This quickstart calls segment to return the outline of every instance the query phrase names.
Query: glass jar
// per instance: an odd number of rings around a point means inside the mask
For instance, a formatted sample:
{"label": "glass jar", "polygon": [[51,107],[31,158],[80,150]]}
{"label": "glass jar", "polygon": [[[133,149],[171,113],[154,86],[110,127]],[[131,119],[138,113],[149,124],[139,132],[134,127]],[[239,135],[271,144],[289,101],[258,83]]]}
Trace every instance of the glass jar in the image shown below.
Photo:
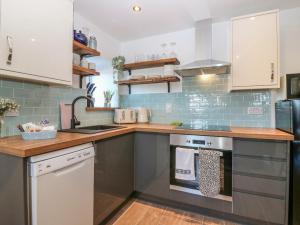
{"label": "glass jar", "polygon": [[91,36],[89,39],[89,43],[88,46],[93,49],[97,50],[97,40],[95,36]]}

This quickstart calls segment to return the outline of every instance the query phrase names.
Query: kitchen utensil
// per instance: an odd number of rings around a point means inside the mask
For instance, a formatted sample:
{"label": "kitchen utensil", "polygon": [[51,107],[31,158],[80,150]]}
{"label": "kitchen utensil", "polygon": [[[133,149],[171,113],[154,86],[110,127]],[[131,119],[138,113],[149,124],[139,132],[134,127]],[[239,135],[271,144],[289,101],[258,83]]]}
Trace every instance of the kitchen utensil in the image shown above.
{"label": "kitchen utensil", "polygon": [[80,55],[79,55],[75,53],[73,53],[73,63],[74,65],[78,65],[79,67],[80,63]]}
{"label": "kitchen utensil", "polygon": [[81,67],[88,68],[88,64],[89,64],[87,60],[86,59],[82,59],[80,65]]}
{"label": "kitchen utensil", "polygon": [[92,70],[96,70],[96,64],[94,63],[89,62],[88,64],[88,68]]}
{"label": "kitchen utensil", "polygon": [[167,50],[166,52],[167,48],[166,50],[167,44],[166,43],[162,43],[161,45],[162,51],[160,58],[162,59],[167,58]]}
{"label": "kitchen utensil", "polygon": [[142,80],[146,78],[144,75],[132,75],[131,78],[131,80]]}
{"label": "kitchen utensil", "polygon": [[97,87],[94,87],[91,92],[91,94],[92,96]]}
{"label": "kitchen utensil", "polygon": [[95,85],[95,83],[91,83],[89,86],[88,90],[87,88],[87,93],[90,94],[93,89]]}
{"label": "kitchen utensil", "polygon": [[78,32],[77,33],[75,29],[74,31],[74,40],[80,42],[80,43],[86,45],[86,47],[88,43],[88,39],[85,34],[82,33],[81,30]]}
{"label": "kitchen utensil", "polygon": [[148,123],[150,120],[151,115],[151,111],[149,109],[145,108],[138,108],[137,111],[137,122],[140,123]]}
{"label": "kitchen utensil", "polygon": [[147,78],[150,79],[161,78],[161,75],[148,75]]}
{"label": "kitchen utensil", "polygon": [[91,36],[89,39],[89,43],[88,46],[93,49],[97,50],[97,40],[95,36]]}
{"label": "kitchen utensil", "polygon": [[[93,108],[93,106],[89,100],[87,103],[87,107],[89,108]],[[91,93],[89,93],[88,92],[87,97],[93,100],[94,102],[94,98],[93,98]]]}
{"label": "kitchen utensil", "polygon": [[25,131],[20,123],[18,126],[17,124],[17,128],[21,131],[19,132],[25,132]]}
{"label": "kitchen utensil", "polygon": [[88,89],[91,84],[91,82],[88,82],[86,85],[86,89]]}
{"label": "kitchen utensil", "polygon": [[176,42],[172,42],[170,43],[169,43],[171,51],[169,57],[172,58],[177,58],[177,53],[175,52],[175,48],[177,43]]}

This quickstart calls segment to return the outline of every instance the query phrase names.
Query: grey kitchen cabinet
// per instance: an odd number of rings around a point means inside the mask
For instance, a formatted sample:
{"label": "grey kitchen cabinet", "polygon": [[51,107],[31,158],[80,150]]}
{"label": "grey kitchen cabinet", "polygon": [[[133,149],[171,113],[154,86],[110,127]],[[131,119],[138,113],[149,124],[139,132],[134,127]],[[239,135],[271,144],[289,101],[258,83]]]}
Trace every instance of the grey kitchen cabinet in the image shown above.
{"label": "grey kitchen cabinet", "polygon": [[167,198],[169,193],[169,189],[170,159],[169,134],[142,133],[135,133],[134,145],[135,171],[135,191],[145,194],[151,195],[156,197]]}
{"label": "grey kitchen cabinet", "polygon": [[144,196],[158,198],[164,202],[169,201],[180,207],[183,203],[196,209],[200,207],[219,211],[227,213],[232,213],[232,203],[229,201],[225,201],[218,199],[209,198],[174,190],[170,190],[170,134],[145,133],[135,133],[134,145],[135,175],[135,191]]}
{"label": "grey kitchen cabinet", "polygon": [[95,163],[94,198],[94,224],[97,225],[102,222],[115,210],[119,207],[130,197],[133,192],[134,188],[133,165],[134,161],[133,150],[133,134],[128,134],[111,138],[96,142],[95,144],[96,150]]}
{"label": "grey kitchen cabinet", "polygon": [[288,218],[288,201],[289,179],[289,143],[285,141],[274,141],[242,139],[234,139],[233,158],[233,213],[239,216],[250,218],[268,223],[281,224],[287,224]]}
{"label": "grey kitchen cabinet", "polygon": [[27,182],[28,178],[27,171],[27,166],[26,159],[18,157],[2,154],[0,154],[0,217],[0,224],[11,225],[28,225],[28,206],[27,189],[28,191]]}

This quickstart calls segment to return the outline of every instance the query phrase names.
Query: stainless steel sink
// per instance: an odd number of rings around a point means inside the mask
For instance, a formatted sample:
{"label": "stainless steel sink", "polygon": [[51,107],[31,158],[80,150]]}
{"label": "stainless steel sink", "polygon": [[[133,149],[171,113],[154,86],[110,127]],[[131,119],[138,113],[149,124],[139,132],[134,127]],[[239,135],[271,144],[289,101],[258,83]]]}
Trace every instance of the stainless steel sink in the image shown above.
{"label": "stainless steel sink", "polygon": [[59,131],[62,132],[77,133],[88,134],[92,134],[99,133],[107,131],[120,129],[125,128],[121,126],[107,125],[96,125],[94,126],[80,127],[73,129],[64,129]]}

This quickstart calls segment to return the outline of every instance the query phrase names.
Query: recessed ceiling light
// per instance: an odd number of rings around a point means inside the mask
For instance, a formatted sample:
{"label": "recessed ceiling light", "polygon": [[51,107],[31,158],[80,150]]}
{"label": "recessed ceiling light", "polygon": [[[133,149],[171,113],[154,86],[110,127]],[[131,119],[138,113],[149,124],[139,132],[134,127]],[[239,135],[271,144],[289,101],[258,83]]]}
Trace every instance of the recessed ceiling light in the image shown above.
{"label": "recessed ceiling light", "polygon": [[141,8],[139,5],[134,5],[133,7],[133,11],[136,12],[141,12],[142,9]]}

